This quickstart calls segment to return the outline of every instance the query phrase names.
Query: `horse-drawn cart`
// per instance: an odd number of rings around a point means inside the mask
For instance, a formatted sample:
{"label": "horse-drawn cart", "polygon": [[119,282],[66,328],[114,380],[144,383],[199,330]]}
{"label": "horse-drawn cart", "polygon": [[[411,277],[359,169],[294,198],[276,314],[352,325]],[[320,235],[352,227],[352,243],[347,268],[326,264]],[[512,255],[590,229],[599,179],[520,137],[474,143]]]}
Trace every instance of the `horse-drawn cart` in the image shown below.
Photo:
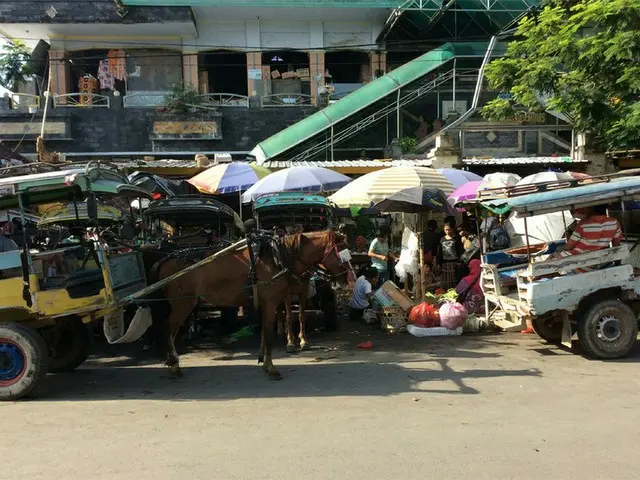
{"label": "horse-drawn cart", "polygon": [[[80,247],[80,255],[77,245],[45,251],[30,250],[26,243],[22,249],[0,253],[0,374],[0,399],[12,399],[22,397],[34,389],[48,372],[69,371],[80,365],[87,358],[89,338],[84,324],[103,317],[119,309],[121,299],[147,285],[141,255],[135,252],[122,253],[99,241],[85,241]],[[82,169],[67,170],[0,179],[0,208],[19,209],[22,216],[26,216],[28,209],[44,204],[59,202],[83,202],[90,218],[97,219],[98,199],[117,196],[148,197],[145,191],[128,183],[127,179],[117,171],[93,166]]]}

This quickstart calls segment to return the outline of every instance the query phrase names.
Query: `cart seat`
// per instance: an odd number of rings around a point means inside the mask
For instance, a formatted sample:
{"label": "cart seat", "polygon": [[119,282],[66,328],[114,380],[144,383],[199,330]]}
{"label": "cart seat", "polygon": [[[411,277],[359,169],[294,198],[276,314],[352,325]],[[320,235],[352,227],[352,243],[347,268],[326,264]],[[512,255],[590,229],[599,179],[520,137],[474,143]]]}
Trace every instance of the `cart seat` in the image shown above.
{"label": "cart seat", "polygon": [[71,298],[80,298],[98,295],[105,286],[102,269],[82,269],[74,272],[68,276],[65,282],[65,288]]}

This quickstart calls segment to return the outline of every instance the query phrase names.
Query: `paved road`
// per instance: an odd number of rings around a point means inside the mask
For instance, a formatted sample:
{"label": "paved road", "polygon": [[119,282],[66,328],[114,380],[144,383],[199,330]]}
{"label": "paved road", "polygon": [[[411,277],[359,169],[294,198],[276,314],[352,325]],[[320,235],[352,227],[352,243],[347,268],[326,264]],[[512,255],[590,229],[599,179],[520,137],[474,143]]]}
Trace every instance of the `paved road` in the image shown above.
{"label": "paved road", "polygon": [[[316,349],[290,358],[280,354],[277,363],[286,379],[280,382],[267,381],[257,366],[253,350],[239,347],[197,350],[183,356],[186,377],[170,380],[163,368],[141,355],[127,356],[134,350],[109,348],[110,356],[94,358],[74,374],[50,376],[33,400],[0,404],[0,421],[3,433],[0,452],[6,479],[182,479],[420,479],[637,479],[640,416],[638,412],[640,348],[626,361],[606,363],[584,359],[517,334],[475,335],[443,339],[417,339],[407,336],[389,338],[380,333],[354,332],[337,337],[312,336]],[[370,335],[375,345],[372,351],[358,351],[353,346]]]}

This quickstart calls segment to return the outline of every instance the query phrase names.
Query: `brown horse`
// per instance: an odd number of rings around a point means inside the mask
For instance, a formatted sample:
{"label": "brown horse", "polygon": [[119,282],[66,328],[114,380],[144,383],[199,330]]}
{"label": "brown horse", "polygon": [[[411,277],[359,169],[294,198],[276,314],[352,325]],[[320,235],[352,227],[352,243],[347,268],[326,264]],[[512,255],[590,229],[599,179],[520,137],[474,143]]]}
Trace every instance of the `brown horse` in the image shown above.
{"label": "brown horse", "polygon": [[[272,360],[272,349],[275,326],[276,309],[285,299],[292,284],[299,281],[312,267],[321,264],[338,280],[346,279],[347,270],[342,264],[336,245],[343,239],[330,231],[285,236],[281,240],[289,260],[288,272],[282,273],[270,253],[266,253],[256,261],[258,302],[262,316],[261,342],[259,358],[266,373],[273,379],[280,379],[281,375],[274,366]],[[164,289],[164,293],[171,306],[165,337],[167,348],[167,364],[174,373],[180,374],[179,359],[173,342],[179,329],[200,300],[221,307],[238,307],[247,305],[252,289],[250,285],[250,256],[248,248],[244,247],[236,251],[230,252],[204,265],[189,272],[168,284]],[[166,278],[189,265],[189,260],[173,259],[163,263],[158,273],[159,279]]]}
{"label": "brown horse", "polygon": [[284,321],[286,340],[286,350],[289,354],[295,352],[296,348],[293,329],[292,305],[294,295],[298,297],[298,310],[299,332],[298,336],[301,350],[308,348],[308,344],[305,333],[305,311],[310,284],[310,276],[306,276],[301,278],[299,283],[291,286],[286,297],[284,302],[285,312],[285,321]]}

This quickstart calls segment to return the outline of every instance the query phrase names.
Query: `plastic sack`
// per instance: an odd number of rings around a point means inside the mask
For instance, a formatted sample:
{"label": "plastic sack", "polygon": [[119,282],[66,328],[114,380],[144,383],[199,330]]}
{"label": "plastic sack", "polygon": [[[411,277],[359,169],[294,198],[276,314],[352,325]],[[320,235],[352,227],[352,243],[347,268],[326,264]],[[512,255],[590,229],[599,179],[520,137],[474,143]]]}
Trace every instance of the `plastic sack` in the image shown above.
{"label": "plastic sack", "polygon": [[402,247],[398,262],[395,267],[395,272],[403,283],[405,281],[407,273],[413,276],[416,276],[418,272],[418,265],[419,243],[418,238],[415,233],[405,226],[402,237]]}
{"label": "plastic sack", "polygon": [[445,303],[440,308],[439,313],[440,325],[454,331],[458,328],[463,326],[467,318],[468,314],[464,306],[459,303]]}
{"label": "plastic sack", "polygon": [[439,317],[434,305],[427,302],[423,302],[416,306],[413,307],[409,315],[409,323],[421,327],[431,328],[439,325]]}

